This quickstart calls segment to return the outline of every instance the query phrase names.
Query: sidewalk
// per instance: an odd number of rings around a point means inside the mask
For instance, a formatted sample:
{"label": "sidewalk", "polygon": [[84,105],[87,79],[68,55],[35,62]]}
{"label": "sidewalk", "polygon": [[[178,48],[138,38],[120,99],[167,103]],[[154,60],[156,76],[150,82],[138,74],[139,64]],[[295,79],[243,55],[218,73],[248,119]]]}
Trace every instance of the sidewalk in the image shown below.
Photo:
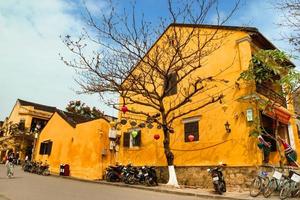
{"label": "sidewalk", "polygon": [[[96,181],[80,179],[72,177],[66,177],[58,176],[58,177],[70,179],[87,182],[109,185],[121,187],[125,187],[139,189],[157,192],[167,193],[181,195],[189,196],[193,196],[211,199],[221,199],[242,200],[254,200],[252,199],[260,200],[267,199],[260,195],[255,198],[251,197],[248,192],[227,192],[222,195],[215,194],[213,188],[211,189],[201,189],[183,188],[185,187],[179,188],[175,188],[161,184],[158,186],[153,187],[149,187],[141,185],[131,185],[120,182],[107,182],[102,180],[100,181]],[[271,200],[278,199],[280,198],[277,196],[271,196],[269,199]]]}

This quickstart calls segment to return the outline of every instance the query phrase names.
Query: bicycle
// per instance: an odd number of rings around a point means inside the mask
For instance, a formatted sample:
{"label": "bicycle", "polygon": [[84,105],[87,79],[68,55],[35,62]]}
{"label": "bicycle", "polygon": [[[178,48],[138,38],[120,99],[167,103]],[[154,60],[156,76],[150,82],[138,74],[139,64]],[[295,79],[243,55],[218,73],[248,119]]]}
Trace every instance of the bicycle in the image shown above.
{"label": "bicycle", "polygon": [[285,199],[289,197],[296,197],[300,195],[300,175],[294,171],[290,170],[292,171],[289,171],[289,175],[288,180],[282,187],[280,191],[280,196],[279,194],[280,199]]}
{"label": "bicycle", "polygon": [[281,173],[281,172],[278,171],[277,172],[275,167],[271,167],[273,168],[273,173],[272,177],[269,182],[264,191],[263,192],[263,196],[266,198],[270,197],[274,191],[280,191],[283,186],[288,180],[288,176]]}
{"label": "bicycle", "polygon": [[255,197],[256,197],[263,192],[266,186],[269,182],[268,172],[264,171],[260,171],[257,177],[255,177],[250,186],[250,196]]}

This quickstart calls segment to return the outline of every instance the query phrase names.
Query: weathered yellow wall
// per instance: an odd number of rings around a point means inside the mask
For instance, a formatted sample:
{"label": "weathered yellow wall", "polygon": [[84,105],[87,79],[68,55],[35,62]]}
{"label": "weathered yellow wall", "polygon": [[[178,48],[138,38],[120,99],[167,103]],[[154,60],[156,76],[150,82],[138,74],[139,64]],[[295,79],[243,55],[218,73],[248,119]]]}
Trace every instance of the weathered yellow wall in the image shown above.
{"label": "weathered yellow wall", "polygon": [[[38,161],[47,162],[50,166],[50,171],[53,173],[59,173],[59,168],[60,164],[70,164],[70,176],[86,179],[101,179],[107,165],[115,163],[109,149],[109,142],[108,137],[109,123],[102,119],[94,120],[86,123],[78,124],[75,129],[70,125],[56,113],[55,113],[41,133],[37,145],[35,156],[35,160]],[[39,155],[40,142],[48,140],[54,141],[53,142],[51,155]],[[106,149],[107,155],[102,156],[102,149]]]}
{"label": "weathered yellow wall", "polygon": [[[204,66],[195,73],[195,77],[199,75],[203,77],[214,75],[223,70],[223,71],[217,78],[229,80],[229,83],[218,85],[218,88],[209,90],[207,94],[201,94],[193,98],[191,103],[183,108],[182,111],[193,108],[196,103],[200,103],[206,101],[209,94],[214,94],[221,90],[225,96],[223,104],[215,103],[184,117],[200,116],[199,127],[199,141],[184,143],[184,125],[181,118],[174,122],[173,126],[175,133],[171,134],[170,147],[173,151],[175,159],[173,163],[177,166],[197,166],[216,165],[221,161],[230,166],[253,166],[262,164],[262,154],[257,145],[257,138],[249,137],[249,133],[251,124],[246,121],[246,109],[251,107],[255,111],[256,109],[255,104],[237,101],[237,99],[246,94],[250,94],[254,88],[242,83],[239,86],[235,84],[241,72],[247,68],[252,55],[251,50],[251,44],[247,33],[240,31],[234,31],[228,37],[223,46],[208,57]],[[124,148],[122,140],[118,156],[117,161],[123,164],[130,163],[137,165],[166,165],[166,161],[163,149],[163,137],[162,130],[155,127],[151,130],[146,128],[142,129],[141,147]],[[230,123],[231,133],[226,133],[224,125],[227,121]],[[160,134],[160,139],[156,141],[153,137],[156,133]],[[126,131],[131,127],[128,125],[122,127],[122,132]],[[129,109],[136,109],[137,105],[131,105],[127,105]],[[150,113],[154,111],[146,108],[142,108],[143,111]],[[127,113],[126,117],[138,118],[138,117]],[[225,103],[229,106],[226,111],[222,108]],[[159,40],[156,45],[161,45]],[[296,139],[297,144],[299,147],[299,141]],[[178,86],[183,88],[185,84]],[[170,101],[174,100],[171,95]],[[142,109],[139,104],[138,109]],[[296,130],[294,133],[296,138]]]}

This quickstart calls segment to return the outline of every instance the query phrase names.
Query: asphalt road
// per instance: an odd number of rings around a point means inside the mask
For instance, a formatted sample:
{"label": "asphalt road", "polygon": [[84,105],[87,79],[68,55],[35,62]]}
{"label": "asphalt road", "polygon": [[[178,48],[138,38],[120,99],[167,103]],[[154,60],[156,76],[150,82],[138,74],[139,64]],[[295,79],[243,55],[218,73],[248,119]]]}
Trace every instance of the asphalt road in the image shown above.
{"label": "asphalt road", "polygon": [[4,165],[0,165],[0,199],[7,200],[95,200],[160,200],[202,200],[198,197],[186,196],[162,193],[129,188],[120,187],[79,181],[50,176],[49,177],[41,176],[35,174],[25,173],[18,167],[15,168],[15,177],[9,180],[6,176],[6,169]]}

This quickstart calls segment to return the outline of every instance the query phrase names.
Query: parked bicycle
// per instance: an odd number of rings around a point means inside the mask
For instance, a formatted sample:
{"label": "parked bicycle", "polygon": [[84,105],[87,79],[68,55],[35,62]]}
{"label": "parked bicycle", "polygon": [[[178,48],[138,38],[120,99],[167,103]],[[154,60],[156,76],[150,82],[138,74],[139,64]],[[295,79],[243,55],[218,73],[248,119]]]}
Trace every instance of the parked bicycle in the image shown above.
{"label": "parked bicycle", "polygon": [[251,183],[250,188],[250,196],[255,197],[256,197],[262,193],[264,192],[266,186],[268,185],[269,181],[268,172],[264,171],[259,171],[258,175],[255,177]]}
{"label": "parked bicycle", "polygon": [[300,174],[297,173],[297,172],[290,170],[289,173],[289,175],[286,182],[285,182],[280,191],[280,196],[279,194],[280,199],[285,199],[291,197],[299,197],[300,195]]}
{"label": "parked bicycle", "polygon": [[277,171],[275,167],[273,167],[273,173],[271,178],[270,178],[269,182],[266,186],[263,191],[263,196],[266,198],[270,197],[274,191],[280,191],[285,183],[288,181],[288,176],[284,174],[278,170]]}

